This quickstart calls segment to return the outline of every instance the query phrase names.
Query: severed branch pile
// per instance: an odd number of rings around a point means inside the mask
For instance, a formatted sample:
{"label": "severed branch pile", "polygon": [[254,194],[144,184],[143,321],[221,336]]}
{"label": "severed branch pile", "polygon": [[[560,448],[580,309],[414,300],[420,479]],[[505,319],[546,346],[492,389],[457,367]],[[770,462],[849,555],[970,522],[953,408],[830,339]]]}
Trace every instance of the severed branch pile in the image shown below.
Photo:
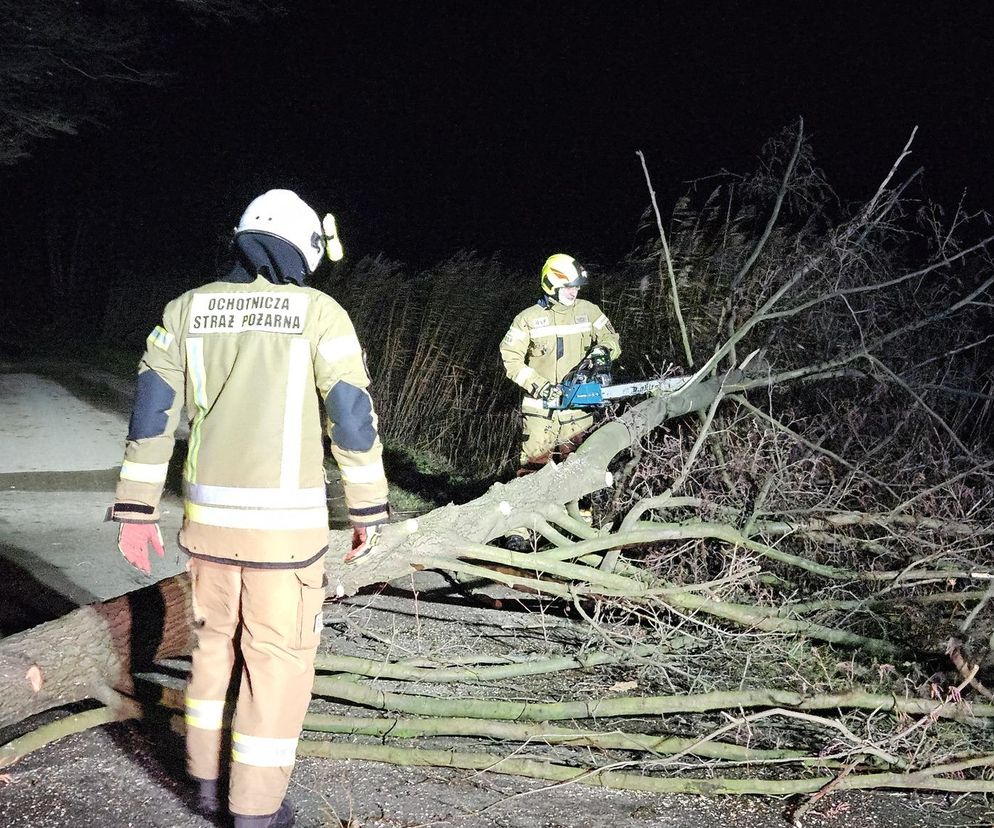
{"label": "severed branch pile", "polygon": [[[804,794],[794,819],[831,791],[882,787],[994,794],[994,580],[991,427],[991,236],[971,237],[976,221],[959,210],[947,221],[908,195],[916,176],[894,183],[911,141],[871,199],[836,226],[826,221],[831,195],[815,169],[800,125],[769,146],[758,174],[721,183],[695,208],[690,197],[678,207],[671,239],[661,238],[631,259],[635,274],[613,295],[628,350],[682,356],[689,381],[680,389],[612,414],[565,463],[490,489],[483,497],[389,527],[375,556],[363,564],[340,566],[346,533],[334,533],[328,568],[331,591],[340,599],[423,570],[447,572],[455,581],[500,583],[543,612],[558,632],[538,655],[508,652],[466,661],[424,652],[417,662],[395,658],[388,644],[368,645],[366,655],[323,654],[306,731],[337,736],[304,740],[302,754],[487,770],[556,781],[658,792]],[[54,705],[95,697],[111,706],[75,726],[141,713],[114,694],[131,694],[131,673],[189,650],[181,577],[0,642],[0,727]],[[84,618],[101,654],[76,680],[50,657],[53,637],[78,628]],[[106,621],[152,602],[164,608],[154,641],[136,645],[136,627]],[[492,542],[518,526],[532,531],[535,553],[511,553]],[[43,732],[0,748],[0,763],[14,759],[47,737]],[[582,691],[570,676],[595,677]],[[552,677],[569,684],[550,693]]]}

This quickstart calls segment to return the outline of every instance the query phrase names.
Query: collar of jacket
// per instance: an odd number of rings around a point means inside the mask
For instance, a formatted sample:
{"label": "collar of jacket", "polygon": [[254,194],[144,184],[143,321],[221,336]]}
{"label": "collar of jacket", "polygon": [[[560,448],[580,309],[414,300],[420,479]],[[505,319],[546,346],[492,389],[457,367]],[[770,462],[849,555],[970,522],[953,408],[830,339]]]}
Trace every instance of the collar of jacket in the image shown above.
{"label": "collar of jacket", "polygon": [[541,308],[548,310],[554,314],[564,314],[576,308],[577,304],[576,301],[573,305],[567,306],[556,300],[548,296],[543,296],[537,303]]}

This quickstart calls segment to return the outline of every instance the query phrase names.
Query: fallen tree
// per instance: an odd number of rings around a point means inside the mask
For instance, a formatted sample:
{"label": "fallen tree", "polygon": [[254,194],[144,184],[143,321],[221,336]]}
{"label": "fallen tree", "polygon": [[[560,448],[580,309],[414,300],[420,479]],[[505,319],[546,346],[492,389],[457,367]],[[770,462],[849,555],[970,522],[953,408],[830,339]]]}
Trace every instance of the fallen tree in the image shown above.
{"label": "fallen tree", "polygon": [[[549,466],[536,475],[493,486],[487,494],[467,504],[446,506],[420,518],[387,527],[376,553],[359,566],[341,564],[351,533],[333,531],[326,565],[332,592],[339,598],[369,585],[402,578],[419,569],[434,568],[473,572],[484,568],[460,562],[466,544],[484,544],[523,522],[558,520],[576,529],[576,519],[548,499],[551,490],[568,503],[609,484],[608,462],[646,430],[670,417],[708,406],[722,383],[710,379],[677,396],[648,400],[620,419],[599,430],[566,464]],[[189,654],[193,644],[188,578],[181,574],[121,597],[81,608],[66,616],[0,641],[0,727],[8,726],[43,710],[85,699],[113,700],[116,693],[129,693],[133,687],[132,673],[150,668],[158,660]],[[514,554],[487,546],[494,563],[504,562]],[[529,580],[489,573],[495,580]],[[600,575],[622,582],[622,576]],[[590,577],[598,579],[597,570],[590,570]],[[585,525],[582,534],[593,534]]]}
{"label": "fallen tree", "polygon": [[[348,535],[334,532],[328,562],[330,590],[337,599],[426,570],[444,571],[460,581],[501,583],[541,606],[569,609],[571,637],[563,651],[538,661],[414,666],[388,658],[321,660],[309,732],[349,734],[351,742],[304,744],[304,753],[501,771],[579,783],[703,793],[807,793],[877,786],[991,793],[994,752],[990,679],[994,636],[986,609],[993,595],[989,381],[983,327],[991,292],[987,237],[962,245],[954,234],[969,218],[956,213],[950,230],[914,237],[911,252],[926,247],[926,262],[911,265],[891,251],[910,234],[902,228],[907,182],[890,185],[898,164],[871,199],[837,228],[819,227],[816,209],[789,232],[782,227],[785,205],[809,206],[821,188],[799,128],[752,180],[735,185],[771,207],[757,235],[744,232],[756,215],[711,197],[699,213],[681,212],[671,247],[664,233],[644,261],[659,269],[657,289],[670,314],[667,328],[655,316],[637,320],[649,336],[683,352],[689,381],[678,391],[651,398],[605,421],[567,461],[388,528],[375,554],[357,565],[341,565]],[[130,703],[134,673],[190,649],[186,582],[180,576],[0,642],[0,727],[52,706],[93,697],[110,705],[105,717],[140,715]],[[621,664],[638,675],[636,685],[661,691],[632,697],[611,685],[603,696],[535,704],[476,698],[472,686]],[[367,742],[430,736],[488,739],[550,752],[542,757],[411,749]],[[490,543],[519,526],[534,533],[536,552],[522,555]],[[407,692],[410,682],[469,687],[464,698]],[[764,778],[766,765],[794,768],[790,778]],[[648,733],[627,726],[629,716],[658,722]],[[66,640],[94,656],[69,663]],[[595,505],[592,525],[577,508],[587,498]],[[326,713],[326,699],[352,713]],[[356,706],[390,715],[359,717]],[[591,721],[580,728],[548,721]],[[610,761],[590,764],[592,749]]]}

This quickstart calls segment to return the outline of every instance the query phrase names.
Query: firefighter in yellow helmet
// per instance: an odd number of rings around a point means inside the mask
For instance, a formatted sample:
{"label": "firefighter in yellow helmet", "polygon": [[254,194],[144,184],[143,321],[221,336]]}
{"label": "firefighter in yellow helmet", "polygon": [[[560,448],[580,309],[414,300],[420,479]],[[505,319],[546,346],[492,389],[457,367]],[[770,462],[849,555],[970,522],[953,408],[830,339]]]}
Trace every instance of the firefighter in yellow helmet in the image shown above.
{"label": "firefighter in yellow helmet", "polygon": [[[525,391],[522,403],[523,433],[519,474],[537,470],[557,454],[561,457],[569,453],[593,423],[593,414],[584,410],[555,410],[546,407],[546,401],[558,394],[559,385],[570,371],[576,367],[590,348],[596,345],[606,349],[611,360],[617,359],[621,352],[619,338],[611,323],[596,304],[578,298],[578,292],[587,282],[587,271],[570,255],[558,253],[547,258],[541,272],[542,299],[516,316],[502,342],[500,350],[507,376]],[[507,547],[521,551],[531,548],[524,533],[507,536]]]}
{"label": "firefighter in yellow helmet", "polygon": [[228,805],[236,828],[286,828],[296,820],[286,794],[302,723],[311,696],[315,652],[321,638],[328,528],[320,404],[326,412],[332,453],[340,469],[354,530],[351,557],[367,553],[389,515],[381,445],[360,344],[348,315],[333,298],[303,284],[325,256],[342,257],[332,216],[323,220],[292,191],[272,189],[251,202],[234,233],[236,262],[226,278],[186,292],[166,306],[161,324],[150,333],[140,367],[124,458],[111,517],[120,523],[119,547],[128,562],[149,574],[148,545],[163,554],[158,525],[160,499],[174,445],[174,434],[184,410],[191,431],[184,470],[184,519],[178,542],[188,555],[197,643],[185,700],[187,770],[198,784],[199,808],[206,812],[220,812],[223,729],[238,648],[241,668],[231,727]]}

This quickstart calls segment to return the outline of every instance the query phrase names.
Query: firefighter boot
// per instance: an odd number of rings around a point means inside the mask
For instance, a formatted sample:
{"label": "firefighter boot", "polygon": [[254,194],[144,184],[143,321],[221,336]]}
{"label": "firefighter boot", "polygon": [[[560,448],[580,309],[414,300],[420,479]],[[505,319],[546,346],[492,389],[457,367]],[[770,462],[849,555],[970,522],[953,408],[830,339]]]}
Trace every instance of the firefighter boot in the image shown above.
{"label": "firefighter boot", "polygon": [[202,779],[194,777],[194,780],[197,784],[196,808],[199,813],[206,816],[212,816],[222,813],[222,808],[218,793],[218,779]]}
{"label": "firefighter boot", "polygon": [[503,545],[505,549],[515,552],[524,553],[529,553],[534,551],[534,547],[529,537],[523,536],[519,534],[509,534],[505,536]]}
{"label": "firefighter boot", "polygon": [[294,809],[287,800],[284,800],[276,813],[268,815],[254,816],[248,816],[233,814],[234,820],[234,828],[292,828],[296,821]]}

